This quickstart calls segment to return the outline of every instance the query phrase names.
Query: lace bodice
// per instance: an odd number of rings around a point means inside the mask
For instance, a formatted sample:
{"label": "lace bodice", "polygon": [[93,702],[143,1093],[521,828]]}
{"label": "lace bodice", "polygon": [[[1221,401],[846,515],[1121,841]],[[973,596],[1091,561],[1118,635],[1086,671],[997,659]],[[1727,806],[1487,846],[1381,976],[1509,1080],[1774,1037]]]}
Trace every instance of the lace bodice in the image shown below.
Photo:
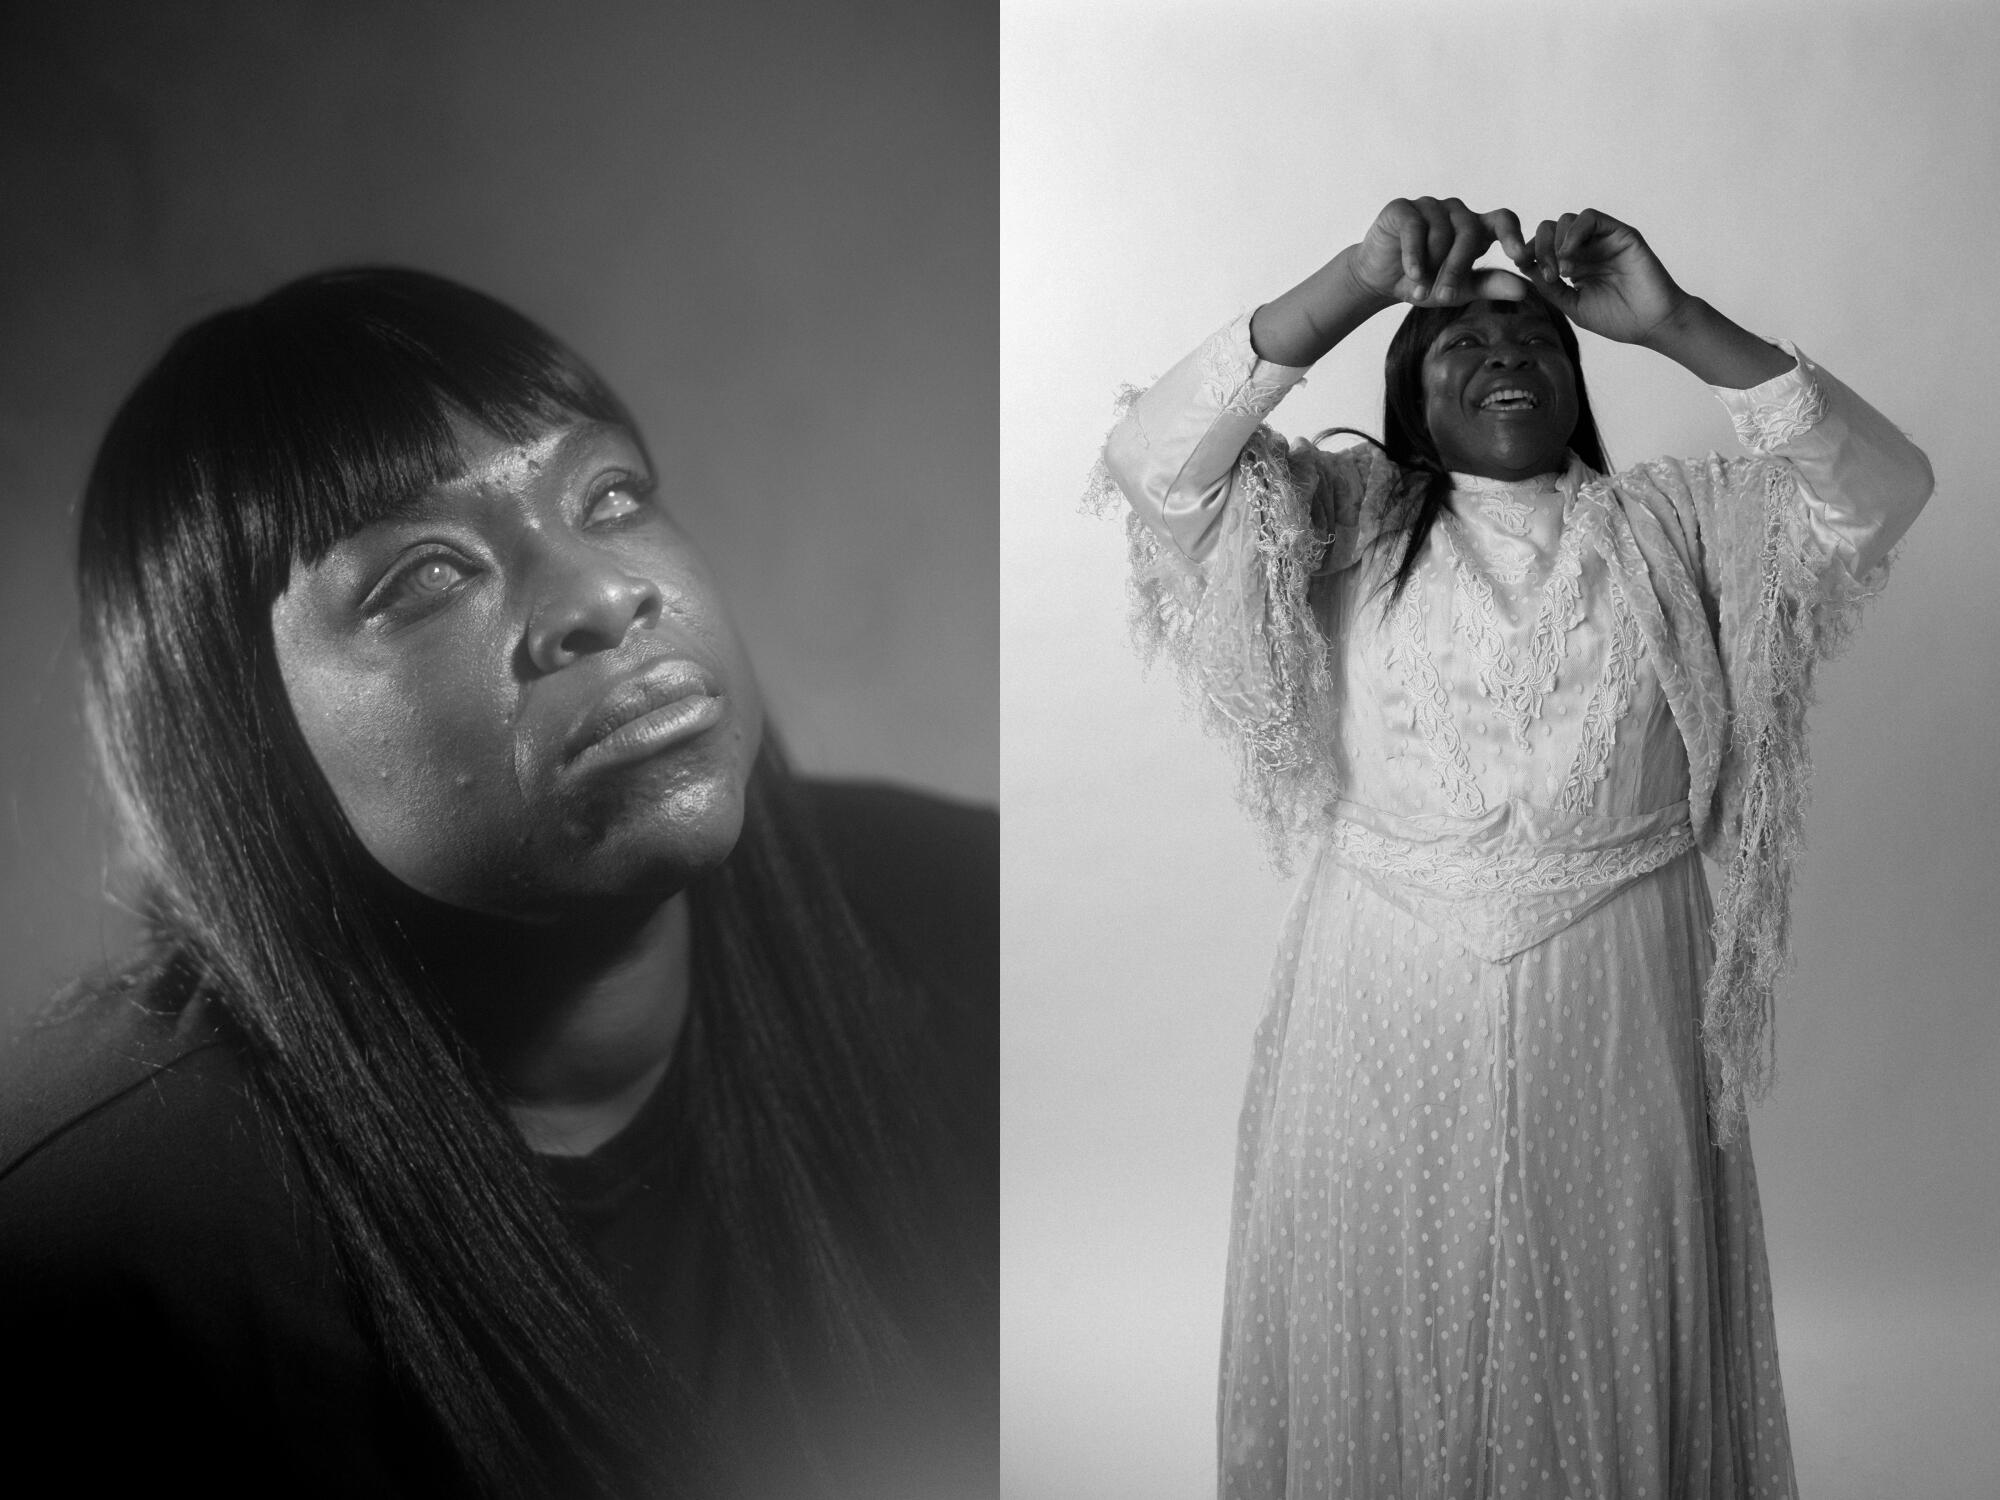
{"label": "lace bodice", "polygon": [[1685,800],[1688,792],[1686,757],[1624,593],[1601,557],[1583,547],[1578,529],[1566,524],[1587,471],[1579,465],[1572,473],[1511,484],[1461,478],[1401,597],[1392,605],[1381,583],[1394,549],[1380,549],[1369,563],[1329,578],[1323,607],[1343,678],[1336,742],[1339,782],[1352,801],[1391,811],[1477,817],[1509,801],[1576,813],[1633,814]]}
{"label": "lace bodice", "polygon": [[1577,463],[1570,472],[1512,484],[1461,476],[1402,594],[1391,603],[1384,582],[1397,553],[1392,546],[1323,579],[1318,607],[1332,648],[1336,709],[1327,748],[1341,790],[1325,823],[1335,854],[1375,883],[1380,894],[1473,952],[1498,960],[1546,938],[1606,900],[1618,884],[1689,848],[1687,757],[1625,592],[1573,519],[1587,469]]}

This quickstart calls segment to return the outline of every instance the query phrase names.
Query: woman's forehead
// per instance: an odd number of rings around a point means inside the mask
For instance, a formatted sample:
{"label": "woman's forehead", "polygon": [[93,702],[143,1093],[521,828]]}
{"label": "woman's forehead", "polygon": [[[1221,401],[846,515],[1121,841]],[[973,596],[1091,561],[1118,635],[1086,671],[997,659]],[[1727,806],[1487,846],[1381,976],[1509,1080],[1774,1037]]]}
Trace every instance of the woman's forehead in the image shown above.
{"label": "woman's forehead", "polygon": [[432,484],[397,497],[384,504],[367,524],[427,518],[449,509],[461,497],[520,487],[548,472],[560,475],[573,468],[614,457],[643,465],[644,449],[623,425],[586,417],[553,423],[520,439],[496,432],[456,412],[450,417],[456,462]]}
{"label": "woman's forehead", "polygon": [[624,430],[612,423],[582,418],[552,424],[519,439],[490,430],[465,417],[454,420],[454,435],[462,465],[459,473],[446,479],[446,486],[477,487],[521,482],[547,469],[569,467],[622,440]]}

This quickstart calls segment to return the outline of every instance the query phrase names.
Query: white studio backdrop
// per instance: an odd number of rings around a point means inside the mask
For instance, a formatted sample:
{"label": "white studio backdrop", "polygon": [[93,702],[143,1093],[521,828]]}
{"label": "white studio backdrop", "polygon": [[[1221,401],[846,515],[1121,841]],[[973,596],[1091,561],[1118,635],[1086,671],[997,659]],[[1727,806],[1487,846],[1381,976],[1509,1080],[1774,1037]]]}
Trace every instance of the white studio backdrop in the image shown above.
{"label": "white studio backdrop", "polygon": [[[1002,13],[1002,754],[1005,1018],[1003,1470],[1007,1500],[1154,1500],[1213,1492],[1213,1385],[1237,1108],[1279,918],[1290,892],[1233,806],[1226,757],[1187,722],[1169,671],[1143,676],[1125,634],[1122,527],[1076,508],[1120,382],[1147,383],[1225,320],[1288,287],[1358,236],[1390,197],[1430,192],[1538,220],[1594,205],[1641,228],[1679,281],[1753,329],[1791,338],[1908,429],[1934,460],[1939,490],[1853,648],[1821,676],[1813,745],[1818,772],[1795,914],[1796,974],[1780,1006],[1778,1094],[1753,1116],[1795,1449],[1808,1500],[1989,1496],[2000,1465],[2000,1275],[1990,1248],[2000,1236],[2000,929],[1993,856],[2000,853],[2000,595],[1987,580],[2000,547],[2000,513],[1981,463],[2000,328],[1996,193],[2000,185],[2000,17],[1986,7],[1681,5],[1008,4]],[[1702,385],[1666,360],[1584,335],[1584,365],[1612,461],[1736,449],[1728,423]],[[1377,430],[1389,313],[1339,348],[1272,419],[1292,435],[1343,422]]]}

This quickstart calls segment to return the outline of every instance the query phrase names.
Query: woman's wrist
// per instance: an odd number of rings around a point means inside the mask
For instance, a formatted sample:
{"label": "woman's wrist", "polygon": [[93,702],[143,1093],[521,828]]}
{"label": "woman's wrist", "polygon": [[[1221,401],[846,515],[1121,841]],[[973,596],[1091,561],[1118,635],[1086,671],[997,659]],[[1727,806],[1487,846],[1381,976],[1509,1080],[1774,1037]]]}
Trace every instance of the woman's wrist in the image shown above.
{"label": "woman's wrist", "polygon": [[1349,246],[1300,284],[1258,308],[1251,319],[1251,344],[1260,359],[1291,367],[1309,367],[1368,318],[1394,304],[1395,299],[1367,288],[1354,273],[1353,258],[1358,246]]}
{"label": "woman's wrist", "polygon": [[1698,296],[1685,295],[1675,310],[1638,341],[1641,345],[1676,361],[1709,385],[1735,389],[1748,389],[1784,373],[1796,364],[1792,357],[1734,322]]}

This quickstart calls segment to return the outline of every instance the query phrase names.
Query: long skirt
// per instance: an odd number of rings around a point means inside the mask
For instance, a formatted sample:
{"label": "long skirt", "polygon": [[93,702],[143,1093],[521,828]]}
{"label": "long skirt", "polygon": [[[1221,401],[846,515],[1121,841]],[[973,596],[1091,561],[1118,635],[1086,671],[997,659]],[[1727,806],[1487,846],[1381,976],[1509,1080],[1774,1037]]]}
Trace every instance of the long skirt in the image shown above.
{"label": "long skirt", "polygon": [[1227,1500],[1417,1497],[1601,1500],[1789,1500],[1795,1493],[1759,1205],[1747,1133],[1718,1148],[1706,1114],[1697,1007],[1710,956],[1710,899],[1698,855],[1686,853],[1552,937],[1501,963],[1480,959],[1413,918],[1328,855],[1322,857],[1288,914],[1242,1116],[1219,1399],[1220,1493]]}

